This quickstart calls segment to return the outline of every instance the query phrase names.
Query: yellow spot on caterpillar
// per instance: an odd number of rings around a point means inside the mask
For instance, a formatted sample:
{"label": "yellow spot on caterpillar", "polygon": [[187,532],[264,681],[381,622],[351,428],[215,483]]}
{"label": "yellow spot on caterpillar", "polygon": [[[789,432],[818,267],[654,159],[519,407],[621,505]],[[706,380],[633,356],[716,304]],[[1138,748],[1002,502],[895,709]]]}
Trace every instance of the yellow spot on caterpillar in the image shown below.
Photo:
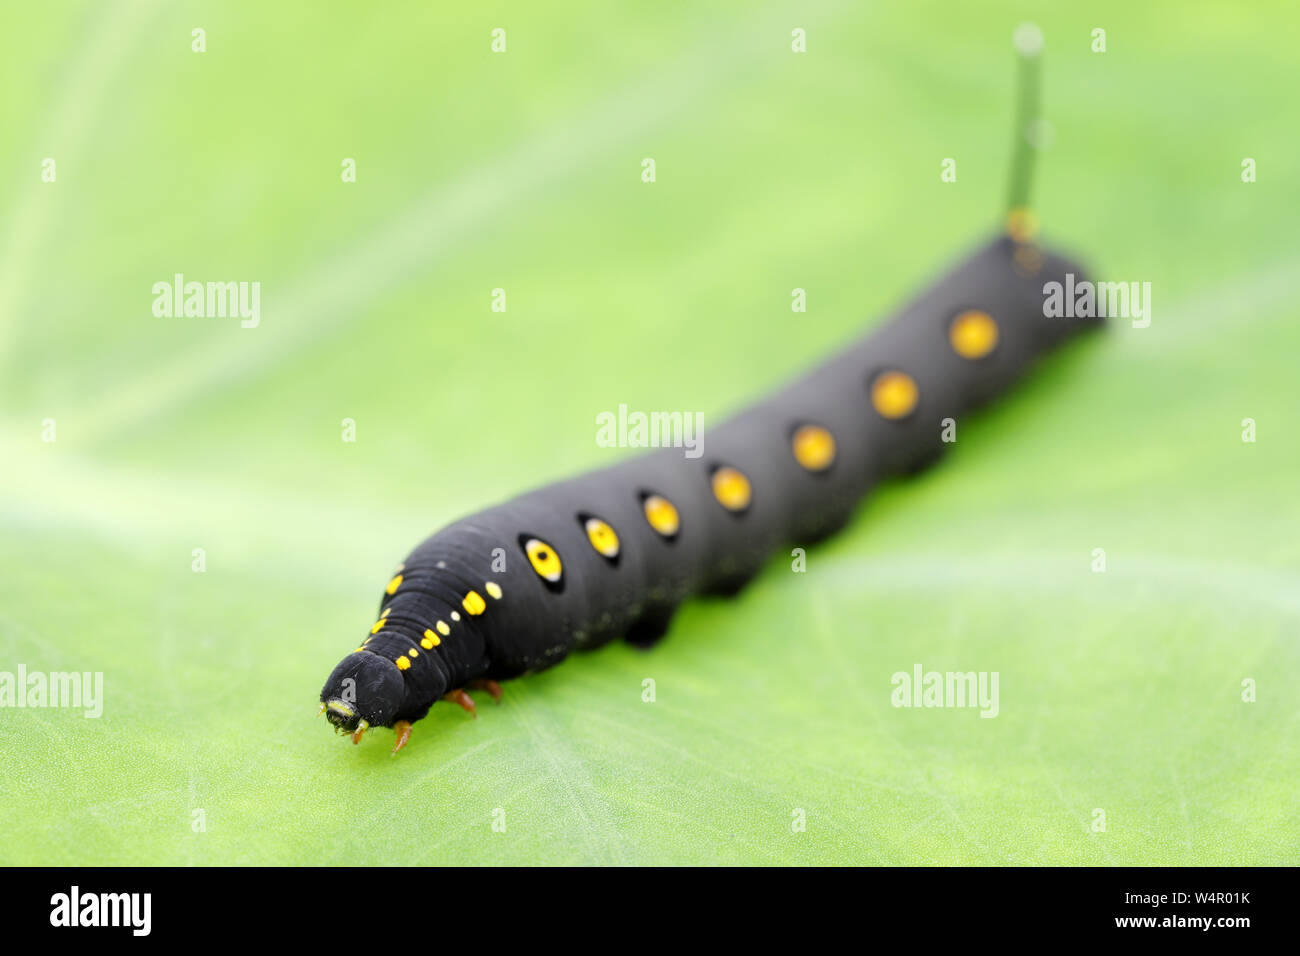
{"label": "yellow spot on caterpillar", "polygon": [[1009,236],[1018,243],[1026,243],[1032,241],[1038,230],[1038,220],[1033,211],[1025,207],[1015,207],[1007,214],[1006,229]]}
{"label": "yellow spot on caterpillar", "polygon": [[426,629],[423,636],[422,644],[427,650],[442,643],[439,636],[429,629]]}
{"label": "yellow spot on caterpillar", "polygon": [[462,605],[469,614],[474,615],[480,615],[486,608],[486,603],[483,597],[475,591],[472,590],[463,597]]}
{"label": "yellow spot on caterpillar", "polygon": [[353,717],[355,712],[350,708],[340,701],[336,700],[330,700],[327,705],[328,709],[340,714],[345,717]]}
{"label": "yellow spot on caterpillar", "polygon": [[651,494],[646,497],[643,503],[644,512],[647,520],[653,529],[663,537],[671,538],[680,530],[680,520],[676,508],[665,498],[659,495]]}
{"label": "yellow spot on caterpillar", "polygon": [[400,670],[404,671],[410,668],[411,664],[410,660],[404,655],[398,657],[395,662],[396,665]]}
{"label": "yellow spot on caterpillar", "polygon": [[[431,650],[435,645],[435,641],[429,637],[426,637],[421,640],[421,646],[427,650]],[[426,634],[431,633],[426,631]]]}
{"label": "yellow spot on caterpillar", "polygon": [[555,583],[560,581],[563,571],[562,562],[552,547],[545,542],[535,538],[531,538],[526,541],[524,545],[525,552],[534,571],[546,580]]}
{"label": "yellow spot on caterpillar", "polygon": [[[436,629],[441,635],[446,636],[450,633],[450,626],[440,620],[435,625]],[[428,636],[428,632],[426,632],[426,636]]]}
{"label": "yellow spot on caterpillar", "polygon": [[607,558],[611,559],[618,556],[620,549],[619,539],[613,528],[607,523],[598,518],[590,517],[583,524],[590,543],[597,552]]}
{"label": "yellow spot on caterpillar", "polygon": [[408,653],[413,659],[419,656],[418,651],[413,647],[409,649]]}
{"label": "yellow spot on caterpillar", "polygon": [[955,352],[962,357],[973,360],[982,358],[991,353],[998,343],[999,335],[998,326],[991,316],[980,310],[968,310],[961,313],[954,319],[949,328],[949,337],[950,343]]}
{"label": "yellow spot on caterpillar", "polygon": [[494,599],[500,599],[503,594],[501,587],[495,582],[487,582],[485,585],[485,589],[490,596]]}
{"label": "yellow spot on caterpillar", "polygon": [[919,390],[914,380],[908,374],[898,371],[888,371],[877,376],[871,387],[871,401],[877,412],[887,419],[896,420],[906,417],[915,409],[919,396]]}
{"label": "yellow spot on caterpillar", "polygon": [[372,626],[371,631],[371,635],[375,634],[384,627],[386,623],[386,619],[381,618]]}
{"label": "yellow spot on caterpillar", "polygon": [[714,471],[711,479],[712,489],[716,499],[727,509],[734,512],[741,512],[748,508],[752,499],[752,491],[750,483],[746,476],[736,468],[725,466]]}
{"label": "yellow spot on caterpillar", "polygon": [[792,450],[797,462],[806,469],[815,472],[824,471],[834,462],[836,454],[836,443],[830,431],[821,426],[808,424],[798,427],[792,438]]}
{"label": "yellow spot on caterpillar", "polygon": [[449,613],[451,618],[454,622],[459,622],[461,618],[458,612],[453,611]]}
{"label": "yellow spot on caterpillar", "polygon": [[354,653],[362,652],[364,650],[364,646],[358,646],[354,651]]}
{"label": "yellow spot on caterpillar", "polygon": [[387,585],[385,590],[388,595],[393,595],[401,585],[403,578],[403,574],[398,574],[393,577]]}
{"label": "yellow spot on caterpillar", "polygon": [[391,606],[383,610],[381,614],[381,618],[387,618],[391,612]]}

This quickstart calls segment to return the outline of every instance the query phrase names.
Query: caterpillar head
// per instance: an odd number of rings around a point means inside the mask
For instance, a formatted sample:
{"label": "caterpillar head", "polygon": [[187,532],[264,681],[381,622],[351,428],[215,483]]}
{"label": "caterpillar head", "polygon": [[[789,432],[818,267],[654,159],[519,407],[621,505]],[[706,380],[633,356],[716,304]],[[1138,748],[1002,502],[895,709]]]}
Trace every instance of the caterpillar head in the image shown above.
{"label": "caterpillar head", "polygon": [[365,726],[388,726],[392,724],[404,697],[405,685],[401,672],[392,661],[368,651],[359,651],[348,655],[334,668],[321,691],[320,698],[326,716],[339,732],[355,733],[358,739]]}

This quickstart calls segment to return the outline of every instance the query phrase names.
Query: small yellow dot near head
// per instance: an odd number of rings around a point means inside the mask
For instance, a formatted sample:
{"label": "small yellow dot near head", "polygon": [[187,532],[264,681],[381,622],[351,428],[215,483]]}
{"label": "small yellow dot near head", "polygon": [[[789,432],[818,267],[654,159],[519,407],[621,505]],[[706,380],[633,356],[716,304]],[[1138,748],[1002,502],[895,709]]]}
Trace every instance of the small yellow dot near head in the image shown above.
{"label": "small yellow dot near head", "polygon": [[381,613],[381,618],[387,618],[391,612],[392,608],[387,606]]}
{"label": "small yellow dot near head", "polygon": [[362,652],[365,649],[362,647],[357,647],[354,651],[354,653]]}
{"label": "small yellow dot near head", "polygon": [[471,590],[463,597],[462,605],[469,614],[474,615],[482,614],[486,607],[486,603],[483,597],[476,592]]}
{"label": "small yellow dot near head", "polygon": [[915,409],[919,395],[918,387],[912,377],[900,371],[886,371],[877,376],[871,386],[871,401],[877,412],[887,419],[896,420],[907,416]]}
{"label": "small yellow dot near head", "polygon": [[952,347],[959,356],[973,360],[982,358],[990,354],[998,344],[999,332],[997,324],[989,314],[983,311],[974,309],[963,311],[953,320],[949,328],[949,340]]}
{"label": "small yellow dot near head", "polygon": [[408,654],[413,658],[418,657],[418,651],[413,647],[408,650]]}
{"label": "small yellow dot near head", "polygon": [[386,587],[386,593],[391,596],[395,593],[402,583],[403,577],[401,574],[396,574],[390,581]]}
{"label": "small yellow dot near head", "polygon": [[501,587],[495,582],[486,582],[485,589],[490,596],[494,599],[500,599],[503,594]]}
{"label": "small yellow dot near head", "polygon": [[428,649],[441,643],[439,636],[432,631],[433,630],[426,629],[423,636],[422,644]]}
{"label": "small yellow dot near head", "polygon": [[727,509],[734,512],[744,511],[750,505],[752,498],[752,491],[750,483],[746,476],[736,468],[725,466],[714,471],[711,479],[712,489],[716,499]]}
{"label": "small yellow dot near head", "polygon": [[440,620],[434,626],[441,635],[446,636],[450,633],[450,626]]}
{"label": "small yellow dot near head", "polygon": [[458,612],[452,611],[449,615],[454,622],[459,622],[461,618]]}
{"label": "small yellow dot near head", "polygon": [[803,467],[811,471],[824,471],[835,461],[836,447],[834,438],[830,431],[823,427],[811,424],[800,426],[795,432],[792,439],[792,449],[797,462]]}
{"label": "small yellow dot near head", "polygon": [[1006,227],[1008,235],[1015,241],[1019,243],[1026,243],[1031,241],[1035,236],[1038,230],[1038,222],[1037,217],[1033,211],[1025,207],[1015,207],[1007,214]]}
{"label": "small yellow dot near head", "polygon": [[376,633],[384,627],[386,623],[386,619],[381,619],[374,624],[371,629],[371,633],[372,635]]}
{"label": "small yellow dot near head", "polygon": [[673,537],[680,528],[680,519],[675,506],[665,498],[654,493],[646,497],[643,503],[644,512],[648,522],[655,531],[665,537]]}
{"label": "small yellow dot near head", "polygon": [[395,662],[396,665],[399,669],[404,671],[410,668],[411,664],[410,660],[405,655],[398,657]]}

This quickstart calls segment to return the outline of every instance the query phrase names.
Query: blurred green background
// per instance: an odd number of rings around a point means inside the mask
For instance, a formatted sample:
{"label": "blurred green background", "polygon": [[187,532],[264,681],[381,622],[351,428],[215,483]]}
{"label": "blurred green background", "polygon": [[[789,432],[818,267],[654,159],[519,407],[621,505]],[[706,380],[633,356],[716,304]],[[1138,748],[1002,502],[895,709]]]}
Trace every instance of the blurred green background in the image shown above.
{"label": "blurred green background", "polygon": [[[260,3],[56,2],[5,8],[0,55],[0,669],[103,671],[107,704],[98,721],[69,710],[0,710],[0,863],[917,863],[1247,864],[1297,862],[1300,530],[1297,351],[1300,180],[1294,4],[944,3],[394,3],[355,8]],[[1044,108],[1054,135],[1040,157],[1035,193],[1046,240],[1081,255],[1101,278],[1152,282],[1151,328],[1117,327],[1050,360],[1012,397],[968,424],[939,468],[873,495],[845,534],[811,552],[802,576],[781,556],[739,600],[691,603],[652,653],[616,645],[508,686],[501,706],[437,707],[396,760],[386,731],[353,748],[314,717],[322,678],[366,628],[392,566],[436,526],[529,487],[631,454],[594,445],[594,415],[611,408],[701,410],[711,422],[862,332],[996,226],[1004,199],[1014,90],[1011,30],[1028,18],[1046,32]],[[891,708],[889,675],[919,662],[927,669],[999,671],[1002,713]],[[260,281],[262,321],[154,318],[152,285],[179,271],[191,279]],[[807,289],[808,314],[790,313],[793,287]],[[958,182],[940,183],[942,158],[957,158]],[[1241,182],[1242,157],[1258,161],[1258,183]],[[642,158],[657,160],[657,183],[640,182]],[[507,29],[507,53],[489,51],[494,27]],[[1107,53],[1091,52],[1093,27],[1107,30]],[[791,53],[793,28],[807,30],[807,53]],[[507,289],[508,312],[489,311],[496,287]],[[1258,701],[1241,701],[1242,679],[1258,681]],[[357,442],[340,441],[342,419],[356,420]],[[641,702],[642,679],[657,681],[657,702]],[[191,572],[193,548],[206,549],[207,572]]]}

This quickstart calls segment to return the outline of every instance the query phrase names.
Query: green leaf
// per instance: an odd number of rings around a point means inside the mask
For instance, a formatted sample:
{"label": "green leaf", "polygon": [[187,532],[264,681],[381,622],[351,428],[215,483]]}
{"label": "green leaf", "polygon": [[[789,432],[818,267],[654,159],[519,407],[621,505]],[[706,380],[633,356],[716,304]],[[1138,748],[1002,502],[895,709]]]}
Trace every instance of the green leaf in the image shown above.
{"label": "green leaf", "polygon": [[[1116,2],[1044,14],[1046,102],[1055,144],[1040,156],[1036,195],[1048,240],[1075,249],[1102,278],[1153,283],[1151,327],[1121,323],[1045,363],[1013,396],[968,424],[940,466],[875,492],[843,535],[809,551],[804,574],[782,553],[740,598],[690,603],[654,651],[614,645],[509,685],[499,707],[481,699],[478,719],[438,705],[397,759],[383,730],[354,747],[313,716],[322,679],[365,631],[391,568],[434,527],[532,486],[629,455],[594,445],[594,415],[617,406],[704,411],[706,425],[856,336],[991,228],[1005,187],[1017,6],[773,4],[747,9],[615,4],[374,9],[306,20],[279,5],[240,2],[196,14],[166,5],[50,3],[12,11],[0,47],[4,101],[0,204],[0,671],[103,673],[103,715],[55,707],[0,709],[0,862],[52,864],[805,863],[1289,864],[1300,851],[1295,811],[1300,549],[1295,209],[1300,205],[1300,149],[1276,107],[1294,59],[1286,12],[1188,7],[1176,18]],[[174,276],[261,282],[260,320],[154,317],[151,288]],[[914,669],[999,673],[999,710],[893,707],[892,675]],[[490,53],[490,28],[508,29],[508,53]],[[788,311],[793,287],[807,289],[808,314]],[[1258,183],[1240,182],[1242,157],[1258,159]],[[1109,52],[1090,52],[1095,25],[1109,30]],[[789,52],[793,27],[807,29],[808,53]],[[942,158],[957,158],[958,182],[940,183]],[[193,27],[205,28],[207,53],[190,51]],[[656,159],[656,183],[641,183],[642,158]],[[494,288],[507,289],[508,311],[490,311]],[[56,159],[57,181],[41,182],[42,158]]]}

